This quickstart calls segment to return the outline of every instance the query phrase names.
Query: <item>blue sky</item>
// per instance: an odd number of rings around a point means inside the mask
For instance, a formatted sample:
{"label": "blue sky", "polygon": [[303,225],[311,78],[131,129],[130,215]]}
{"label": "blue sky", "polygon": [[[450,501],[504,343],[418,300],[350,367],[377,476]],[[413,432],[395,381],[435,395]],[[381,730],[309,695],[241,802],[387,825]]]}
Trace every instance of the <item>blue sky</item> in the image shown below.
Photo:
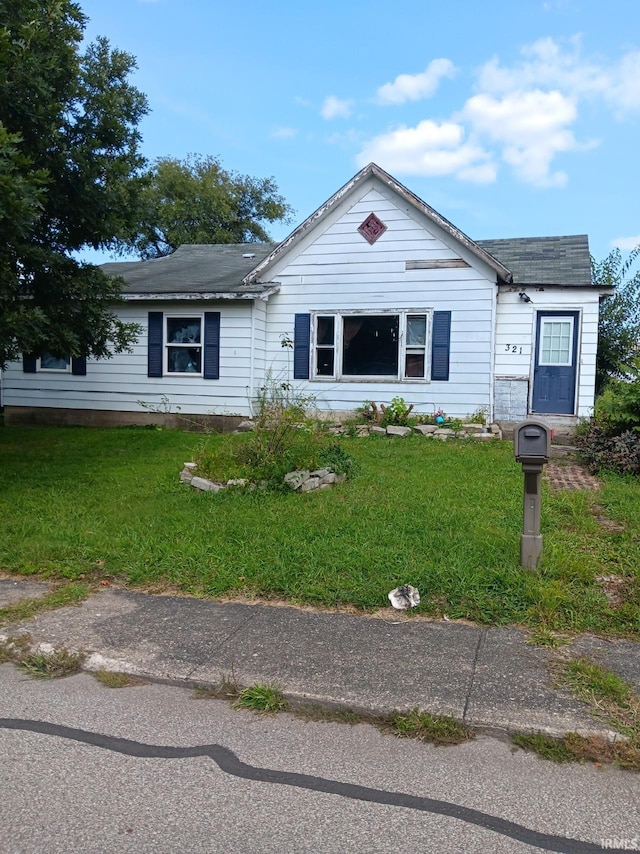
{"label": "blue sky", "polygon": [[273,238],[280,240],[372,159],[474,239],[588,233],[592,254],[600,260],[616,245],[625,251],[640,242],[640,0],[471,0],[383,2],[379,0],[327,0],[323,2],[179,0],[79,0],[88,19],[87,38],[102,35],[137,58],[138,68],[133,81],[149,98],[151,113],[142,121],[143,153],[151,159],[161,156],[185,157],[190,152],[218,156],[226,169],[258,177],[272,176],[295,212],[294,223],[270,227]]}

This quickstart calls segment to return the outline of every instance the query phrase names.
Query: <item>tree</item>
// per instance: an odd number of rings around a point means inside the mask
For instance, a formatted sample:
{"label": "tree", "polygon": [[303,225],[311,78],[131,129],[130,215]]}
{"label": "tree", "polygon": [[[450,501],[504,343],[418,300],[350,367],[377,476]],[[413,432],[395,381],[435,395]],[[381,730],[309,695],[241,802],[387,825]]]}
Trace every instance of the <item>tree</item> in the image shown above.
{"label": "tree", "polygon": [[169,255],[182,244],[262,242],[270,240],[262,222],[289,221],[292,211],[280,194],[273,178],[258,179],[225,170],[216,157],[191,154],[184,160],[168,157],[159,158],[154,164],[141,198],[142,224],[133,238],[120,242],[121,253],[133,249],[143,260]]}
{"label": "tree", "polygon": [[603,297],[600,308],[598,344],[596,371],[596,393],[601,394],[610,379],[627,377],[629,370],[640,353],[640,270],[630,277],[633,267],[640,254],[640,245],[632,251],[624,263],[619,249],[614,249],[602,262],[596,262],[592,257],[592,279],[597,285],[615,288],[614,294]]}
{"label": "tree", "polygon": [[140,155],[138,124],[148,107],[144,95],[127,82],[136,62],[131,55],[111,48],[104,37],[80,51],[86,19],[74,0],[0,0],[0,367],[21,353],[105,357],[129,347],[138,333],[136,325],[120,322],[111,309],[120,296],[119,284],[96,267],[76,260],[76,253],[84,247],[114,248],[118,239],[136,229],[137,201],[144,182],[145,159]]}

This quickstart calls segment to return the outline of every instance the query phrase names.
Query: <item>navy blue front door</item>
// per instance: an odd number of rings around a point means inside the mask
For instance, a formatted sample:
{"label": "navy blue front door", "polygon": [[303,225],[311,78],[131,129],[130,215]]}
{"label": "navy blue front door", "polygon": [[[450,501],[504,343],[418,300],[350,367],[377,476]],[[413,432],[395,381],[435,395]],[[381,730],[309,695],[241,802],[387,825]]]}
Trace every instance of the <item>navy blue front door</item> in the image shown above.
{"label": "navy blue front door", "polygon": [[543,311],[537,313],[536,342],[533,383],[532,411],[537,413],[556,414],[575,414],[575,400],[577,365],[577,350],[579,319],[579,312]]}

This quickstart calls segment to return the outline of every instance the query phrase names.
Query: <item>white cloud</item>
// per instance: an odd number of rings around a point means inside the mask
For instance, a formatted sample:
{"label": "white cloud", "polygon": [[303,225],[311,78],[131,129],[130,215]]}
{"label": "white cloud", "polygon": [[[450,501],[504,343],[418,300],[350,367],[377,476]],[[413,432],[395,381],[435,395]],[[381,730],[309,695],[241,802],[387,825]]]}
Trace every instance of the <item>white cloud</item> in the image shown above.
{"label": "white cloud", "polygon": [[392,83],[386,83],[378,89],[376,98],[378,103],[386,105],[393,104],[401,104],[407,101],[414,101],[431,97],[436,91],[442,78],[451,77],[455,74],[456,70],[452,62],[444,57],[431,61],[424,72],[414,75],[404,74],[398,75]]}
{"label": "white cloud", "polygon": [[631,251],[640,245],[640,235],[635,236],[615,238],[611,243],[612,246],[627,251]]}
{"label": "white cloud", "polygon": [[469,99],[462,110],[461,117],[467,120],[478,135],[488,138],[500,146],[503,158],[514,170],[518,176],[529,183],[540,186],[563,186],[566,182],[566,175],[561,171],[551,172],[551,164],[556,154],[577,148],[577,143],[569,127],[576,119],[577,112],[575,102],[558,91],[547,92],[534,90],[526,92],[513,92],[499,99],[490,94],[478,94]]}
{"label": "white cloud", "polygon": [[640,109],[640,50],[628,51],[617,62],[605,65],[582,58],[580,37],[570,39],[566,48],[548,36],[524,47],[520,51],[522,59],[512,67],[503,67],[495,56],[480,69],[478,80],[478,90],[498,94],[502,94],[534,88],[557,89],[574,98],[599,98],[615,109],[621,118],[629,112]]}
{"label": "white cloud", "polygon": [[437,123],[426,119],[413,128],[404,126],[373,138],[364,145],[357,157],[360,167],[372,161],[394,174],[422,176],[456,175],[460,178],[481,183],[492,182],[496,176],[496,167],[490,154],[474,142],[465,139],[464,126],[453,122]]}
{"label": "white cloud", "polygon": [[320,112],[323,118],[329,120],[335,118],[347,118],[352,114],[353,101],[349,100],[342,100],[332,95],[325,98]]}
{"label": "white cloud", "polygon": [[273,129],[270,134],[271,137],[277,139],[289,139],[297,136],[298,132],[297,128],[287,127],[279,127]]}

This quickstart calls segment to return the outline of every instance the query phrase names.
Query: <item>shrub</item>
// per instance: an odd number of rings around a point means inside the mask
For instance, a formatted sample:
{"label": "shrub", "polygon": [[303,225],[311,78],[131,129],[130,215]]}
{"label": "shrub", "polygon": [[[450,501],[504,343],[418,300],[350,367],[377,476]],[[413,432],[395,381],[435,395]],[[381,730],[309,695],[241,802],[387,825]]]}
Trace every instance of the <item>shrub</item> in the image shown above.
{"label": "shrub", "polygon": [[628,379],[612,379],[606,389],[597,401],[595,411],[595,421],[607,430],[611,434],[620,433],[630,430],[640,433],[640,360],[636,359],[629,373]]}
{"label": "shrub", "polygon": [[414,405],[407,405],[403,398],[399,397],[394,397],[388,406],[382,405],[383,414],[379,424],[384,427],[392,425],[405,426],[409,426],[409,417]]}
{"label": "shrub", "polygon": [[625,474],[633,474],[640,477],[640,433],[628,430],[618,435],[612,435],[608,429],[593,421],[587,432],[576,436],[576,443],[583,458],[591,471],[595,473],[605,470],[610,470]]}
{"label": "shrub", "polygon": [[199,473],[221,482],[234,478],[244,478],[254,483],[263,483],[271,488],[286,488],[283,482],[284,475],[293,470],[312,470],[329,465],[336,473],[355,474],[355,464],[339,445],[331,440],[318,423],[307,416],[306,408],[312,400],[298,395],[290,384],[270,382],[259,390],[255,403],[254,429],[247,433],[227,437],[219,444],[212,447],[206,444],[201,447],[195,458]]}

